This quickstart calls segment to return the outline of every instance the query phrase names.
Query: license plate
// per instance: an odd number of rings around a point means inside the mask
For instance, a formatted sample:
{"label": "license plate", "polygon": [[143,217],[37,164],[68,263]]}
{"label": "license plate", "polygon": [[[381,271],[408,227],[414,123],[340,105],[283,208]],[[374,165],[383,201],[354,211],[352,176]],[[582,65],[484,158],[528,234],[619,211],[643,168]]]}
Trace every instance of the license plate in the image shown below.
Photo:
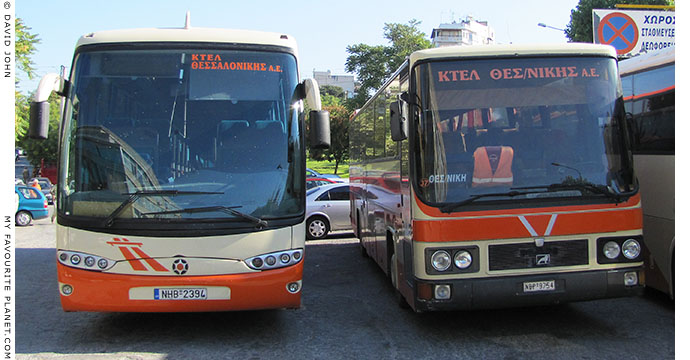
{"label": "license plate", "polygon": [[523,282],[523,292],[545,292],[552,291],[556,290],[555,284],[555,280],[547,280],[549,281]]}
{"label": "license plate", "polygon": [[207,294],[207,288],[154,288],[154,300],[206,300],[208,295]]}

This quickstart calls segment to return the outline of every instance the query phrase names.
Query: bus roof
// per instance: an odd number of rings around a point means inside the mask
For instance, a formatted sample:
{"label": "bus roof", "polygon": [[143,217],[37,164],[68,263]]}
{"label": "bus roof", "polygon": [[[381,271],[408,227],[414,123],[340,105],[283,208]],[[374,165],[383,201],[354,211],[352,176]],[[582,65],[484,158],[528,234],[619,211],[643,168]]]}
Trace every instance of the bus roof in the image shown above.
{"label": "bus roof", "polygon": [[82,36],[77,43],[77,48],[84,45],[101,44],[139,43],[146,42],[189,42],[235,44],[251,44],[288,47],[296,54],[298,45],[293,37],[285,34],[247,30],[208,28],[182,27],[184,28],[152,28],[117,30],[95,32]]}
{"label": "bus roof", "polygon": [[675,45],[661,50],[635,56],[631,58],[619,61],[619,71],[621,76],[643,70],[660,66],[666,64],[675,62]]}
{"label": "bus roof", "polygon": [[557,55],[587,55],[608,56],[616,58],[616,51],[612,46],[605,45],[578,43],[564,43],[560,44],[509,45],[488,45],[466,46],[455,46],[443,47],[421,50],[415,52],[410,55],[410,65],[413,66],[419,61],[433,59],[465,57],[509,56],[525,56],[542,55],[546,56]]}

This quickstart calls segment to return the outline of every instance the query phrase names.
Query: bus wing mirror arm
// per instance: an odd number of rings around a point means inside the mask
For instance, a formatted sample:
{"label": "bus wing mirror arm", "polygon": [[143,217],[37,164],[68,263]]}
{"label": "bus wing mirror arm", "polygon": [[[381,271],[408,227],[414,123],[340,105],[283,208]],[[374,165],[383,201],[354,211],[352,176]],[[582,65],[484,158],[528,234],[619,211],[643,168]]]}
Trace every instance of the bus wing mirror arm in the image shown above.
{"label": "bus wing mirror arm", "polygon": [[331,142],[329,112],[322,109],[318,83],[313,79],[307,79],[302,82],[305,97],[307,103],[311,109],[309,113],[309,130],[311,147],[315,149],[325,149],[329,148]]}
{"label": "bus wing mirror arm", "polygon": [[400,97],[397,101],[390,103],[390,119],[391,137],[393,141],[401,141],[407,139],[408,135],[408,124],[407,115],[405,111],[405,103]]}
{"label": "bus wing mirror arm", "polygon": [[55,92],[59,95],[64,96],[66,92],[69,82],[64,79],[59,75],[54,73],[50,73],[43,76],[35,93],[30,105],[30,119],[28,136],[33,139],[47,139],[48,135],[50,109],[49,98],[52,92]]}

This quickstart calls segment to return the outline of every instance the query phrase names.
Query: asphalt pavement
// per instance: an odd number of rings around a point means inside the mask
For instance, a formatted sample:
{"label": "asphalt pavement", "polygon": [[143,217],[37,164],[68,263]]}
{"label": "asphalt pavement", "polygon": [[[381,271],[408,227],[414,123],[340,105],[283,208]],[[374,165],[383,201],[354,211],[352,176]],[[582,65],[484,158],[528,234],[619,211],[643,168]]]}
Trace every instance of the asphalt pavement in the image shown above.
{"label": "asphalt pavement", "polygon": [[325,240],[307,242],[301,309],[214,313],[143,314],[101,313],[64,313],[60,307],[56,281],[55,249],[55,226],[46,219],[33,222],[31,226],[16,229],[17,245],[16,297],[17,301],[16,352],[19,359],[384,359],[675,359],[675,304],[662,294],[653,292],[637,297],[592,301],[554,306],[480,311],[424,313],[420,314],[398,307],[388,279],[373,261],[361,256],[358,243],[351,233],[331,235]]}

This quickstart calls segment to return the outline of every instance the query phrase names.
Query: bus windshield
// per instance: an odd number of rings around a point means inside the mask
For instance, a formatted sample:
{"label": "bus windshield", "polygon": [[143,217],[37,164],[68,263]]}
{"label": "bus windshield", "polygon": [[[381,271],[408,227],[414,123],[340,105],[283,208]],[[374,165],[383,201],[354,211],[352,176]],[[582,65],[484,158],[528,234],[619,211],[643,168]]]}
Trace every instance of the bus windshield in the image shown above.
{"label": "bus windshield", "polygon": [[304,169],[298,111],[301,105],[294,95],[298,82],[296,58],[289,53],[241,50],[193,49],[110,49],[101,47],[77,53],[72,73],[66,109],[62,141],[59,212],[61,216],[86,220],[99,218],[114,226],[119,222],[146,224],[208,220],[247,223],[247,219],[270,219],[298,217],[303,215]]}
{"label": "bus windshield", "polygon": [[633,179],[620,86],[615,59],[588,57],[542,57],[536,58],[461,60],[425,62],[415,67],[413,77],[414,96],[410,97],[413,122],[410,130],[415,151],[416,190],[423,201],[434,204],[460,204],[552,198],[595,198],[613,197],[633,190]]}

